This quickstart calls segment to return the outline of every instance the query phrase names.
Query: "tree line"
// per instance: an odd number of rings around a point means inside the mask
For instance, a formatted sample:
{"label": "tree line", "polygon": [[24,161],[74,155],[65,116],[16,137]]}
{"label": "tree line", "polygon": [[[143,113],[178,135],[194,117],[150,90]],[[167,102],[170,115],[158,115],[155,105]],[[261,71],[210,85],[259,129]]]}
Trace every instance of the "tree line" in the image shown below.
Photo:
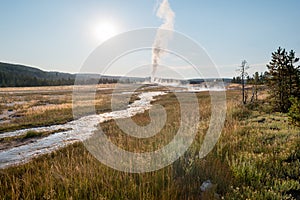
{"label": "tree line", "polygon": [[[266,78],[267,74],[266,73],[268,72],[262,73],[256,72],[251,76],[247,75],[245,79],[245,83],[250,84],[257,84],[262,85],[266,83]],[[236,83],[241,84],[242,82],[242,80],[240,76],[237,76],[232,78],[231,83]]]}
{"label": "tree line", "polygon": [[[0,87],[23,87],[44,86],[55,86],[70,85],[74,85],[75,79],[70,77],[66,78],[63,77],[59,78],[41,78],[34,76],[29,75],[25,75],[21,73],[17,73],[3,72],[0,71]],[[117,83],[119,79],[115,78],[108,78],[104,77],[106,78],[101,78],[96,80],[91,78],[87,78],[80,82],[83,84],[93,84],[98,81],[99,84],[104,84]]]}
{"label": "tree line", "polygon": [[[245,83],[252,85],[253,97],[256,92],[256,101],[257,99],[257,92],[260,85],[266,85],[269,95],[267,100],[271,107],[272,111],[285,113],[289,113],[288,114],[294,124],[300,125],[300,66],[296,65],[300,59],[296,57],[296,52],[292,50],[288,51],[283,48],[279,47],[276,51],[272,53],[271,61],[267,65],[267,71],[260,74],[257,72],[251,77],[247,75],[246,68],[246,61],[243,61],[242,65],[239,68],[240,75],[232,78],[232,83],[237,83],[242,84],[242,88],[243,104],[247,104],[247,93],[245,90]],[[251,97],[251,102],[253,99]]]}
{"label": "tree line", "polygon": [[0,87],[22,87],[41,86],[53,86],[66,85],[70,85],[74,84],[74,79],[68,78],[48,79],[44,78],[40,78],[33,76],[29,76],[16,73],[12,74],[13,73],[0,72]]}

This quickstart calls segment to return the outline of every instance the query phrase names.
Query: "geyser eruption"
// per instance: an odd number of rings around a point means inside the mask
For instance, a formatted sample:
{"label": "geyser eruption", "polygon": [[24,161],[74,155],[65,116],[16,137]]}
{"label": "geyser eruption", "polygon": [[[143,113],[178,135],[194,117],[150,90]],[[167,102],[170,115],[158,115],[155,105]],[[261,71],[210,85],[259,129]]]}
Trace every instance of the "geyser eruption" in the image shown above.
{"label": "geyser eruption", "polygon": [[[168,42],[172,36],[172,32],[174,28],[174,22],[175,14],[171,8],[169,3],[168,0],[163,0],[160,4],[156,14],[159,18],[163,20],[163,24],[158,28],[153,46],[152,55],[152,67],[151,82],[154,82],[154,77],[158,67],[160,59],[164,52],[164,50],[162,50],[167,48]],[[170,30],[168,31],[165,30]]]}

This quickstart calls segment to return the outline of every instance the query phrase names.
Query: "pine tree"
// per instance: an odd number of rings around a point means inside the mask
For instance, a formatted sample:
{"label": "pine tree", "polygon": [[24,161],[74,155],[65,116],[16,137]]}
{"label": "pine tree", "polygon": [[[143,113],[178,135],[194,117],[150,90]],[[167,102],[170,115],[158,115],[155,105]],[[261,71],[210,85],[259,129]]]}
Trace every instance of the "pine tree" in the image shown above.
{"label": "pine tree", "polygon": [[255,100],[258,100],[258,85],[260,84],[260,80],[259,73],[257,72],[255,72],[254,76],[253,74],[254,89]]}
{"label": "pine tree", "polygon": [[234,76],[231,82],[232,83],[236,83],[236,78]]}
{"label": "pine tree", "polygon": [[294,66],[294,65],[299,59],[295,57],[294,51],[292,51],[288,54],[286,50],[279,47],[276,51],[272,53],[272,58],[270,62],[267,66],[268,70],[267,79],[267,84],[269,88],[271,103],[275,111],[288,112],[291,105],[290,98],[291,97],[299,94],[299,68]]}
{"label": "pine tree", "polygon": [[292,49],[289,53],[288,58],[288,72],[289,76],[288,83],[289,86],[288,91],[290,97],[292,96],[296,97],[295,96],[299,95],[299,88],[300,90],[299,83],[299,67],[300,66],[296,67],[293,65],[299,61],[299,58],[296,58],[295,53]]}

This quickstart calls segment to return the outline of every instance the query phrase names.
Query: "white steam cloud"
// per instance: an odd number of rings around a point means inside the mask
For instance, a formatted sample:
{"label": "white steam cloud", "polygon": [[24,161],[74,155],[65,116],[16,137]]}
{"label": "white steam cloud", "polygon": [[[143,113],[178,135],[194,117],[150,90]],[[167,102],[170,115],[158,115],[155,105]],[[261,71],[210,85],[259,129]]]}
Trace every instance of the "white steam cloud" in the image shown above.
{"label": "white steam cloud", "polygon": [[[154,82],[155,73],[156,73],[161,57],[164,53],[163,49],[166,49],[168,45],[168,41],[170,40],[172,36],[172,32],[174,29],[174,22],[175,14],[171,8],[169,3],[168,0],[163,0],[160,4],[156,14],[159,18],[163,20],[163,24],[161,25],[157,31],[154,43],[153,42],[152,59],[152,67],[151,82]],[[171,30],[169,31],[164,31],[166,30]]]}

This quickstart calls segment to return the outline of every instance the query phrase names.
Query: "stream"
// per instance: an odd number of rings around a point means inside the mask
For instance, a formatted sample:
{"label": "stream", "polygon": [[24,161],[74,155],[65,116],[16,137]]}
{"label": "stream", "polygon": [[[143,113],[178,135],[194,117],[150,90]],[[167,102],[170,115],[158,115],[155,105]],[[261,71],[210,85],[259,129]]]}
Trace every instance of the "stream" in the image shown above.
{"label": "stream", "polygon": [[155,96],[164,95],[164,92],[148,92],[139,94],[140,99],[135,101],[129,105],[127,109],[123,110],[115,111],[99,114],[88,115],[61,125],[56,125],[34,128],[19,130],[0,134],[0,138],[4,138],[25,135],[29,131],[34,131],[38,132],[47,131],[66,130],[67,131],[58,132],[50,135],[46,137],[36,139],[36,140],[30,143],[15,147],[13,147],[0,151],[0,168],[5,168],[23,163],[29,162],[32,158],[49,153],[78,141],[83,141],[89,138],[97,129],[97,125],[106,121],[113,119],[128,118],[145,111],[151,108],[151,101],[153,101]]}

